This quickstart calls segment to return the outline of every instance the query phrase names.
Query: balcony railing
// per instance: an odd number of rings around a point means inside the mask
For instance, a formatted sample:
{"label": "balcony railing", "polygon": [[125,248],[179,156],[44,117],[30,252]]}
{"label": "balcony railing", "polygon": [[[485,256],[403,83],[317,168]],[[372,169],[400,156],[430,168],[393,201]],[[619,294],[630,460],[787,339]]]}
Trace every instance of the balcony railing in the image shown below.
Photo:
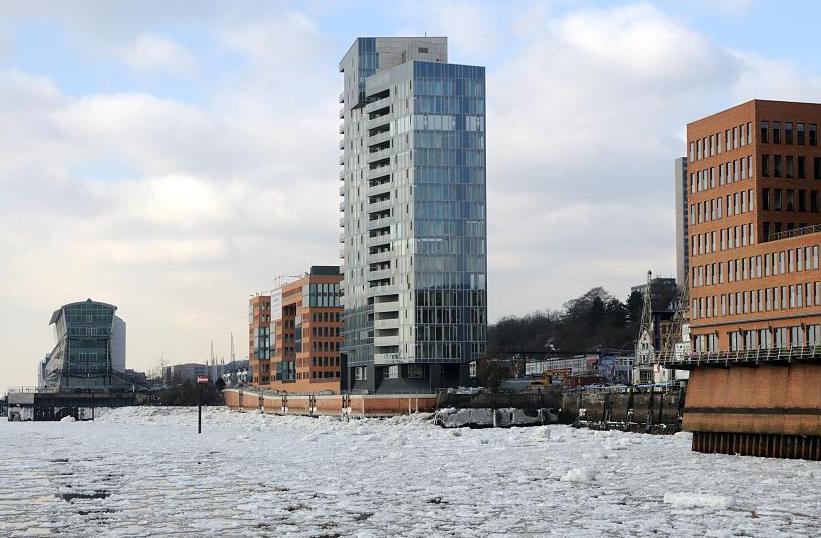
{"label": "balcony railing", "polygon": [[821,359],[821,345],[806,345],[808,346],[784,347],[763,349],[709,352],[696,352],[663,354],[658,356],[654,362],[668,367],[681,366],[716,365],[728,365],[734,363],[788,362],[817,360]]}
{"label": "balcony railing", "polygon": [[775,233],[771,233],[768,240],[772,241],[806,235],[814,233],[821,232],[821,224],[818,224]]}

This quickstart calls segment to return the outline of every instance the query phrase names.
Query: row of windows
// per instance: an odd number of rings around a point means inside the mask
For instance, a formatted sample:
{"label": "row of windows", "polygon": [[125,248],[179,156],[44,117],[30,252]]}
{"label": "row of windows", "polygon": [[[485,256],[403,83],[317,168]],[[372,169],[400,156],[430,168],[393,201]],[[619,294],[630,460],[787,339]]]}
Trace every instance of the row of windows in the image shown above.
{"label": "row of windows", "polygon": [[762,209],[766,211],[780,211],[819,212],[819,199],[817,190],[812,190],[808,191],[801,189],[797,190],[797,205],[796,202],[796,191],[791,189],[770,189],[764,188],[762,191]]}
{"label": "row of windows", "polygon": [[[720,132],[698,140],[689,144],[689,161],[691,162],[716,155],[722,153],[722,148],[727,151],[748,145],[753,144],[753,132],[752,123],[750,122],[725,130],[723,137]],[[722,147],[722,140],[724,143]]]}
{"label": "row of windows", "polygon": [[109,329],[106,327],[72,326],[73,327],[68,327],[67,331],[70,336],[107,336],[109,333]]}
{"label": "row of windows", "polygon": [[333,327],[321,326],[319,327],[312,327],[312,337],[336,337],[340,336],[340,327]]}
{"label": "row of windows", "polygon": [[690,189],[691,193],[702,192],[716,187],[716,182],[720,186],[749,178],[753,179],[753,172],[752,155],[735,160],[720,164],[716,167],[710,167],[690,174]]}
{"label": "row of windows", "polygon": [[755,223],[749,223],[722,229],[718,231],[713,231],[700,234],[691,235],[691,256],[714,253],[744,246],[755,244]]}
{"label": "row of windows", "polygon": [[727,212],[726,216],[729,217],[754,210],[754,194],[752,189],[748,190],[726,195],[726,198],[719,197],[690,205],[690,218],[689,223],[696,224],[722,219],[724,203],[726,199]]}
{"label": "row of windows", "polygon": [[[821,325],[813,324],[814,325],[746,330],[731,331],[727,333],[730,351],[736,351],[796,347],[821,345]],[[718,351],[718,337],[715,333],[705,335],[699,335],[694,338],[694,350],[698,352],[711,352]]]}
{"label": "row of windows", "polygon": [[[807,179],[806,161],[805,156],[777,155],[761,154],[761,177],[792,178]],[[813,179],[821,179],[821,157],[814,157],[813,164]]]}
{"label": "row of windows", "polygon": [[[792,122],[783,122],[783,143],[788,144],[793,144],[795,135],[795,140],[798,145],[804,145],[808,138],[809,145],[813,146],[817,145],[817,124],[795,123],[795,131]],[[760,142],[765,143],[782,144],[782,122],[778,121],[772,121],[771,126],[769,121],[765,120],[760,122]]]}
{"label": "row of windows", "polygon": [[[337,342],[322,342],[312,341],[312,352],[320,352],[339,351],[341,343]],[[307,351],[303,343],[302,351]]]}
{"label": "row of windows", "polygon": [[340,367],[340,357],[336,357],[312,357],[311,361],[313,367],[324,367],[333,366]]}
{"label": "row of windows", "polygon": [[815,306],[821,306],[821,282],[809,283],[745,291],[698,298],[692,300],[692,319],[704,319],[722,316],[774,311]]}
{"label": "row of windows", "polygon": [[693,267],[691,271],[691,277],[692,287],[699,287],[709,285],[724,284],[725,266],[726,268],[727,282],[731,282],[757,278],[761,278],[763,265],[763,276],[767,277],[808,270],[814,270],[819,268],[819,246],[809,246],[778,252]]}
{"label": "row of windows", "polygon": [[311,322],[339,322],[341,314],[338,312],[315,312],[311,314]]}

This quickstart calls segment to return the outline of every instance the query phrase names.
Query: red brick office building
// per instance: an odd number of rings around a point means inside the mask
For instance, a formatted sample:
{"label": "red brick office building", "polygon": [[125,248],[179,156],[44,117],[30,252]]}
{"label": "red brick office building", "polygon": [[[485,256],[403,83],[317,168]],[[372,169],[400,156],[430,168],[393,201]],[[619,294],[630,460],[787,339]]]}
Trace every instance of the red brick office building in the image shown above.
{"label": "red brick office building", "polygon": [[268,294],[254,295],[249,302],[249,359],[254,385],[294,393],[339,392],[342,367],[340,350],[342,343],[341,328],[340,284],[342,277],[338,266],[313,266],[303,277],[277,288]]}
{"label": "red brick office building", "polygon": [[821,273],[819,269],[819,247],[821,243],[819,201],[821,189],[821,152],[818,146],[818,126],[821,122],[821,105],[754,100],[692,123],[688,125],[689,220],[691,331],[694,351],[730,351],[821,344]]}
{"label": "red brick office building", "polygon": [[668,367],[691,368],[683,426],[694,433],[693,449],[699,451],[821,459],[821,271],[818,264],[821,241],[821,152],[818,145],[818,126],[821,122],[821,104],[812,104],[753,100],[687,125],[689,190],[689,289],[692,354],[664,361]]}

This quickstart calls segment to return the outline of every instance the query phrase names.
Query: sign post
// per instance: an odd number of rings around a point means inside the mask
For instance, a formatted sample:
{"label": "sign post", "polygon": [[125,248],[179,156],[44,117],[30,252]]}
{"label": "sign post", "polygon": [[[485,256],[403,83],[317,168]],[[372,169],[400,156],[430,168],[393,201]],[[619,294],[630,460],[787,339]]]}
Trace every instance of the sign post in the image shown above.
{"label": "sign post", "polygon": [[208,375],[197,375],[198,393],[198,434],[201,434],[202,424],[202,386],[208,383]]}

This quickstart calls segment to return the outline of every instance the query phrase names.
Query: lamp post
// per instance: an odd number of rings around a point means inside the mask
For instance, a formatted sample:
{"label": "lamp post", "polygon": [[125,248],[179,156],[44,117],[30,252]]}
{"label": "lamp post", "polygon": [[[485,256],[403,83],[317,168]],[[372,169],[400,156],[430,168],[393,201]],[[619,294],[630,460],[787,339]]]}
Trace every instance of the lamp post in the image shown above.
{"label": "lamp post", "polygon": [[202,420],[202,391],[203,385],[208,383],[208,375],[197,375],[198,393],[198,434],[201,434]]}

